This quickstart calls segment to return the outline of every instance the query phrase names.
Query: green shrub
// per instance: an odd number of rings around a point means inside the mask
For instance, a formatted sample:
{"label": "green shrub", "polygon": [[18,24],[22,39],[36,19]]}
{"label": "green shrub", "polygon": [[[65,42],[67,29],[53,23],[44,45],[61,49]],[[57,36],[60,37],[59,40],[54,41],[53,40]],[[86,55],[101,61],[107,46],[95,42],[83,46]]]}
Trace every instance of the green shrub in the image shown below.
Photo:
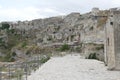
{"label": "green shrub", "polygon": [[98,61],[97,55],[96,57],[96,53],[90,53],[90,56],[89,54],[88,59],[97,59]]}
{"label": "green shrub", "polygon": [[10,58],[8,62],[14,62],[16,60],[14,58]]}
{"label": "green shrub", "polygon": [[47,62],[50,58],[50,56],[44,56],[46,57],[42,57],[40,61],[42,63],[43,63]]}
{"label": "green shrub", "polygon": [[92,30],[94,29],[92,25],[92,28],[91,26],[89,30],[93,31]]}
{"label": "green shrub", "polygon": [[15,29],[11,29],[7,30],[8,35],[9,33],[14,34],[15,33]]}
{"label": "green shrub", "polygon": [[5,47],[5,42],[1,37],[0,40],[0,46]]}
{"label": "green shrub", "polygon": [[2,23],[2,26],[0,28],[2,30],[6,30],[4,29],[8,30],[10,27],[11,26],[7,23]]}
{"label": "green shrub", "polygon": [[26,55],[29,55],[30,53],[30,51],[28,51],[27,50]]}
{"label": "green shrub", "polygon": [[15,60],[13,57],[9,52],[3,59],[3,62],[14,62]]}
{"label": "green shrub", "polygon": [[69,45],[67,44],[65,44],[60,47],[60,51],[66,51],[70,49]]}
{"label": "green shrub", "polygon": [[24,41],[21,46],[23,48],[25,48],[27,45],[26,41],[25,43]]}
{"label": "green shrub", "polygon": [[71,39],[73,39],[75,35],[71,35]]}
{"label": "green shrub", "polygon": [[96,47],[96,50],[99,50],[104,49],[104,46],[100,46],[102,47]]}
{"label": "green shrub", "polygon": [[46,40],[51,41],[53,39],[50,37]]}
{"label": "green shrub", "polygon": [[14,53],[13,51],[12,56],[15,57],[16,55],[15,51]]}

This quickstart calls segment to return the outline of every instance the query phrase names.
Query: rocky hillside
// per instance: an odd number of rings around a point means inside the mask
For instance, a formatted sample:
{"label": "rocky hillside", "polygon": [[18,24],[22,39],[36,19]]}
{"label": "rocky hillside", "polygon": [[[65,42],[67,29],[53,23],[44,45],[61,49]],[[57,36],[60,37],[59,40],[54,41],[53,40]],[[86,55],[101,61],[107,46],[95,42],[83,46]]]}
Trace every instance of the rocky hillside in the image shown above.
{"label": "rocky hillside", "polygon": [[[65,16],[61,16],[53,17],[42,19],[37,19],[30,21],[26,21],[8,22],[2,22],[1,24],[1,28],[5,25],[2,24],[9,24],[9,28],[7,29],[2,29],[0,31],[1,37],[0,35],[0,40],[5,42],[3,43],[5,45],[4,49],[2,44],[0,47],[1,56],[6,56],[3,54],[12,55],[12,58],[14,58],[14,56],[18,56],[19,58],[31,53],[40,53],[44,45],[45,46],[52,46],[66,44],[71,45],[78,48],[79,50],[82,49],[82,53],[83,51],[87,58],[88,56],[89,58],[89,54],[96,53],[100,60],[103,60],[103,52],[104,46],[103,48],[105,33],[104,27],[105,27],[109,12],[109,10],[100,10],[97,8],[93,8],[91,12],[83,14],[77,13],[72,13]],[[4,51],[9,50],[6,52]],[[38,52],[35,52],[36,51]]]}

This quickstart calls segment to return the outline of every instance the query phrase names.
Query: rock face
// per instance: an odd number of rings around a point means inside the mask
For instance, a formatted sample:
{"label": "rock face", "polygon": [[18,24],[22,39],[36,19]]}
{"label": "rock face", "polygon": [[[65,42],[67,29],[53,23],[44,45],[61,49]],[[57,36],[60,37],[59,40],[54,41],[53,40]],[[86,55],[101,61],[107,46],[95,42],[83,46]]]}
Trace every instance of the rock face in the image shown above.
{"label": "rock face", "polygon": [[[16,30],[16,34],[20,34],[25,37],[23,38],[30,39],[31,39],[32,43],[34,43],[38,45],[39,46],[46,44],[59,43],[82,43],[83,45],[83,51],[86,51],[85,55],[86,54],[90,54],[91,50],[84,48],[85,45],[91,43],[98,45],[104,44],[105,36],[105,31],[104,29],[106,22],[109,11],[110,10],[107,10],[103,11],[98,9],[100,8],[93,8],[91,12],[84,14],[76,13],[72,13],[68,15],[64,16],[54,17],[43,19],[38,19],[30,21],[22,21],[24,22],[19,21],[15,23],[9,24],[11,25],[11,29],[15,29]],[[97,52],[97,50],[95,51],[98,55],[102,55],[98,53]],[[102,50],[103,52],[103,49]]]}
{"label": "rock face", "polygon": [[[19,41],[25,40],[32,44],[37,44],[37,46],[49,45],[57,43],[64,43],[76,45],[77,42],[77,45],[82,44],[82,48],[83,56],[84,54],[87,58],[91,53],[96,53],[96,55],[99,59],[100,60],[104,60],[104,45],[106,37],[105,34],[106,34],[105,30],[106,24],[108,24],[110,19],[108,18],[110,13],[111,13],[111,10],[114,11],[119,11],[119,9],[117,8],[115,8],[108,10],[99,10],[99,8],[93,8],[91,12],[83,14],[77,13],[72,13],[65,16],[53,17],[42,19],[37,19],[30,21],[20,21],[13,23],[9,23],[10,25],[10,29],[16,30],[11,34],[14,34],[20,37],[19,39],[20,39]],[[119,62],[114,62],[117,60],[119,60],[120,62],[119,58],[115,58],[114,51],[118,51],[116,53],[117,56],[119,56],[119,52],[118,50],[120,49],[114,50],[113,47],[114,49],[113,44],[110,49],[112,50],[111,54],[114,59],[114,60],[111,61],[114,63],[110,63],[110,65],[112,64],[119,65]],[[116,31],[116,33],[114,33],[114,31],[111,26],[111,28],[108,29],[107,34],[113,38],[117,33],[119,31]],[[111,62],[109,59],[105,58],[106,61]],[[116,46],[114,47],[118,47],[117,42],[117,41],[115,42]],[[106,52],[109,50],[105,47]],[[119,30],[118,28],[115,28],[115,30]],[[116,23],[114,26],[118,26]],[[116,19],[117,17],[115,19],[119,21],[119,19]],[[114,39],[113,40],[111,39],[112,43]],[[114,40],[118,40],[120,39],[116,39]],[[118,16],[117,13],[116,16]],[[114,20],[113,18],[112,20]],[[116,20],[115,22],[117,22]],[[111,24],[113,24],[112,22]],[[107,25],[108,26],[110,25]]]}
{"label": "rock face", "polygon": [[[25,36],[25,34],[33,35],[37,38],[35,39],[37,43],[42,43],[59,42],[69,42],[80,41],[84,43],[89,43],[93,42],[98,43],[103,43],[104,39],[104,30],[105,22],[102,22],[102,20],[106,21],[106,17],[105,16],[107,15],[107,11],[100,11],[99,9],[95,8],[92,11],[92,12],[81,15],[78,13],[72,13],[66,16],[62,17],[54,17],[43,19],[38,19],[30,21],[26,21],[20,22],[21,21],[11,24],[11,28],[20,30],[22,34],[23,31]],[[17,33],[19,33],[18,31]],[[99,15],[100,14],[102,15]]]}

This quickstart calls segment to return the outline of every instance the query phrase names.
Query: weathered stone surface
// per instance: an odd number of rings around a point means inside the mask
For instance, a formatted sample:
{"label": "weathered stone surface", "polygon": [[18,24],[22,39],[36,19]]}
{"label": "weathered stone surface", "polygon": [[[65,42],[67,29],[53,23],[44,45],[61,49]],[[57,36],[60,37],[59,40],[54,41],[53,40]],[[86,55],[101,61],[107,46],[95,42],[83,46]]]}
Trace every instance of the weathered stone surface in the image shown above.
{"label": "weathered stone surface", "polygon": [[108,65],[109,69],[114,70],[115,69],[120,70],[120,43],[119,45],[120,37],[120,23],[119,25],[120,21],[120,12],[116,7],[115,9],[111,9],[111,13],[108,19],[106,26],[106,34],[105,49],[105,54],[106,62]]}
{"label": "weathered stone surface", "polygon": [[[107,44],[105,44],[105,52],[107,56],[105,58],[106,62],[109,66],[111,68],[115,68],[119,69],[120,60],[119,59],[120,55],[118,54],[120,49],[119,48],[119,42],[118,44],[119,38],[119,23],[118,25],[119,21],[120,23],[119,18],[120,15],[119,8],[113,8],[109,10],[99,10],[99,8],[93,8],[91,12],[83,14],[77,13],[72,13],[65,16],[53,17],[42,19],[37,19],[30,21],[20,21],[12,23],[14,22],[9,22],[10,26],[10,29],[15,29],[15,32],[12,34],[19,35],[20,35],[20,40],[29,40],[29,43],[33,44],[37,44],[38,46],[49,45],[53,44],[54,43],[75,43],[79,44],[80,43],[85,44],[85,48],[83,45],[84,51],[85,49],[85,54],[89,55],[92,51],[100,55],[99,56],[100,60],[103,60],[103,55],[104,55],[102,50],[93,50],[95,48],[99,46],[99,44],[102,44],[107,43],[106,38],[110,37],[110,43],[109,50]],[[96,44],[95,46],[93,45],[88,45],[91,43]],[[113,16],[113,18],[112,18],[108,16],[112,14]],[[7,35],[5,39],[7,43]],[[110,24],[110,23],[114,25],[112,27]],[[107,27],[105,27],[106,25],[107,23]],[[104,35],[107,34],[107,36]],[[91,49],[88,48],[92,47],[91,48]],[[72,44],[74,45],[76,44]],[[115,13],[112,13],[113,12]],[[112,22],[114,23],[111,23]],[[1,32],[2,34],[2,31]],[[87,50],[88,49],[90,50]]]}
{"label": "weathered stone surface", "polygon": [[[69,43],[67,44],[74,43],[81,43],[86,44],[91,43],[100,44],[104,44],[105,36],[104,28],[106,23],[105,24],[106,19],[105,14],[107,15],[107,11],[102,11],[97,8],[93,8],[91,12],[84,14],[76,13],[72,13],[65,16],[57,17],[53,17],[42,19],[37,19],[30,21],[20,21],[12,23],[8,23],[11,25],[10,28],[11,29],[15,29],[15,33],[13,33],[21,36],[20,40],[24,39],[29,40],[29,42],[36,44],[39,46],[46,45],[47,43],[47,45],[55,43]],[[85,54],[90,54],[90,50]],[[102,55],[104,54],[102,53],[101,53]],[[95,45],[94,47],[96,47]],[[103,20],[105,21],[102,21]]]}

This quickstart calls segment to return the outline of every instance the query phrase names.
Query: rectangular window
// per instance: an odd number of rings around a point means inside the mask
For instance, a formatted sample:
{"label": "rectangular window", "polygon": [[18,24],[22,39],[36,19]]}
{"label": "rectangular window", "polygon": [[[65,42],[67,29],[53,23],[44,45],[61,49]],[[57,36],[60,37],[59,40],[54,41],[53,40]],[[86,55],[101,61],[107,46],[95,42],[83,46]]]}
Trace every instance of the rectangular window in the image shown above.
{"label": "rectangular window", "polygon": [[110,16],[113,17],[113,15]]}
{"label": "rectangular window", "polygon": [[110,25],[113,25],[113,22],[110,22]]}
{"label": "rectangular window", "polygon": [[109,38],[107,38],[107,43],[109,47]]}

